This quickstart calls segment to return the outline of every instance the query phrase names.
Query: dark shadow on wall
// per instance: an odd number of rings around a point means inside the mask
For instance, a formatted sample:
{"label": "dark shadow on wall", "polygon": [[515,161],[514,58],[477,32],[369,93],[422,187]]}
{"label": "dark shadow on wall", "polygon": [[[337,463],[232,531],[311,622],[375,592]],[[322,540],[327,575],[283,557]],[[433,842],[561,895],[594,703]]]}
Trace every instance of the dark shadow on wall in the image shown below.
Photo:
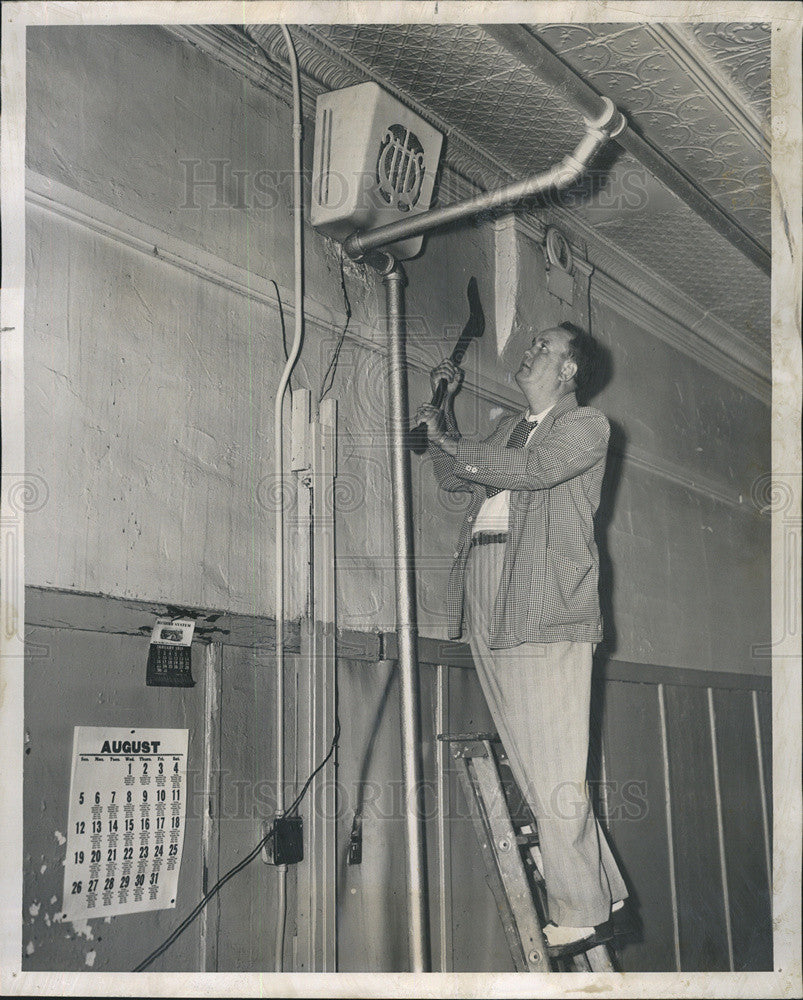
{"label": "dark shadow on wall", "polygon": [[[601,489],[600,503],[595,519],[595,535],[599,556],[599,586],[600,604],[603,623],[603,640],[597,650],[596,657],[602,659],[616,651],[617,637],[613,611],[614,571],[607,544],[607,534],[615,509],[627,439],[623,427],[609,418],[610,434],[606,466]],[[614,367],[612,352],[604,345],[595,340],[592,373],[585,386],[577,392],[579,405],[589,405],[594,399],[613,379]]]}
{"label": "dark shadow on wall", "polygon": [[[594,521],[599,560],[599,587],[600,607],[603,623],[603,639],[595,651],[592,687],[587,778],[596,814],[605,830],[605,769],[603,761],[603,731],[606,707],[605,664],[618,647],[613,597],[615,581],[615,570],[608,547],[608,533],[615,511],[627,441],[624,429],[618,422],[609,418],[610,434],[606,465],[601,488],[600,504]],[[624,922],[617,925],[617,948],[643,939],[643,927],[640,916],[640,903],[622,859],[612,839],[608,836],[609,846],[630,893]],[[582,393],[578,392],[578,402],[585,406],[612,380],[614,372],[612,351],[595,341],[595,363],[593,375]]]}
{"label": "dark shadow on wall", "polygon": [[617,646],[617,632],[614,614],[614,592],[616,572],[608,547],[608,532],[615,512],[627,442],[626,434],[622,426],[616,421],[610,421],[610,435],[606,468],[602,483],[600,503],[595,520],[595,535],[599,557],[599,588],[600,606],[603,623],[603,640],[597,650],[597,658],[606,658],[615,653]]}

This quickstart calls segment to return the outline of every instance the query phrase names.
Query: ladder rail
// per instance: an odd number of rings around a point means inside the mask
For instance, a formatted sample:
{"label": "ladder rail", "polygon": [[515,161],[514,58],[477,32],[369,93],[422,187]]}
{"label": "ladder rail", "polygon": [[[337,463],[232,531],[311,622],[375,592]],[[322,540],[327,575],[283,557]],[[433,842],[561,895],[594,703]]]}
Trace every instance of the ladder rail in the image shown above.
{"label": "ladder rail", "polygon": [[458,776],[462,786],[486,869],[486,879],[494,897],[516,971],[553,972],[552,963],[579,971],[607,973],[616,971],[608,945],[598,944],[567,958],[550,961],[534,892],[539,894],[544,905],[543,877],[533,848],[528,849],[537,873],[535,886],[531,886],[519,844],[528,839],[516,834],[492,742],[499,744],[498,735],[482,733],[474,736],[468,734],[452,737],[441,735],[439,739],[453,743],[453,757],[463,765],[458,767]]}
{"label": "ladder rail", "polygon": [[516,971],[527,971],[526,959],[519,938],[514,915],[505,892],[495,859],[486,821],[480,804],[481,798],[475,786],[475,779],[470,767],[466,764],[458,769],[458,776],[464,792],[470,815],[481,851],[486,871],[486,881],[493,895]]}

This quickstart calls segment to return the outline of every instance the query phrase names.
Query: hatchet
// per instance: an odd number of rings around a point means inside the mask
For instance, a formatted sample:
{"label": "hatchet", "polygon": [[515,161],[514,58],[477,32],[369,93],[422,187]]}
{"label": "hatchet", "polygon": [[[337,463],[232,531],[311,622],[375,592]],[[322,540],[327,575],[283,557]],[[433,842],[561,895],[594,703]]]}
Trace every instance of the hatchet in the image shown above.
{"label": "hatchet", "polygon": [[[469,306],[469,317],[456,343],[449,360],[456,365],[460,364],[472,340],[482,336],[485,328],[485,319],[479,296],[476,278],[472,276],[469,281],[467,291]],[[411,449],[417,454],[421,454],[427,449],[427,424],[422,422],[410,431],[408,438]],[[440,379],[433,393],[430,405],[440,408],[446,398],[447,384],[446,379]]]}

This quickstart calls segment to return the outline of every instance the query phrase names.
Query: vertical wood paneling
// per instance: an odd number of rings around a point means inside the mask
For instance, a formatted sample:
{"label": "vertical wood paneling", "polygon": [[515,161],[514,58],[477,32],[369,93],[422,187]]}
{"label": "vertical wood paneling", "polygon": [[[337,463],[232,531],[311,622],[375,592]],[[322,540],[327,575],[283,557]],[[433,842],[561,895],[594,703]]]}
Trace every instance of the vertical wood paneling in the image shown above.
{"label": "vertical wood paneling", "polygon": [[751,692],[756,753],[758,764],[759,792],[761,799],[763,844],[764,848],[767,883],[771,890],[773,884],[772,861],[771,826],[767,789],[769,782],[769,776],[765,773],[763,738],[758,692],[755,690]]}
{"label": "vertical wood paneling", "polygon": [[682,971],[726,971],[728,967],[728,951],[720,869],[712,755],[706,689],[668,685],[665,690],[676,872]]}
{"label": "vertical wood paneling", "polygon": [[680,972],[681,964],[678,913],[677,888],[677,881],[675,863],[675,855],[671,785],[670,776],[665,686],[662,682],[657,685],[660,720],[661,748],[666,816],[666,830],[669,860],[669,875],[673,928],[673,939],[675,963],[675,969]]}
{"label": "vertical wood paneling", "polygon": [[757,696],[758,713],[760,722],[760,741],[762,749],[762,755],[768,816],[771,830],[772,829],[773,807],[773,782],[772,778],[773,772],[773,742],[772,695],[768,692],[758,691]]}
{"label": "vertical wood paneling", "polygon": [[[395,661],[368,662],[338,659],[338,698],[342,727],[338,758],[337,868],[338,888],[338,971],[358,971],[402,971],[409,968],[407,932],[406,869],[398,679]],[[349,838],[356,811],[362,816],[362,862],[357,865],[348,865]]]}
{"label": "vertical wood paneling", "polygon": [[720,782],[720,766],[717,751],[717,723],[713,697],[713,689],[709,686],[706,691],[709,719],[709,732],[711,743],[712,765],[717,826],[718,850],[720,866],[720,875],[724,909],[726,940],[728,951],[728,967],[730,971],[734,971],[734,962],[730,904],[730,893],[727,867],[721,791]]}
{"label": "vertical wood paneling", "polygon": [[605,685],[603,733],[607,779],[608,826],[611,844],[631,894],[627,909],[635,924],[634,930],[625,937],[620,947],[623,969],[628,970],[670,971],[675,969],[669,854],[658,700],[655,685],[610,682]]}
{"label": "vertical wood paneling", "polygon": [[772,969],[772,925],[769,886],[767,881],[763,836],[763,826],[751,691],[719,690],[713,696],[717,722],[717,742],[725,851],[728,880],[735,970]]}
{"label": "vertical wood paneling", "polygon": [[[219,870],[224,874],[250,852],[263,835],[263,822],[272,822],[276,805],[275,732],[275,663],[274,658],[245,647],[224,646],[222,652],[221,742],[220,769]],[[223,888],[216,898],[218,913],[218,969],[222,971],[261,971],[273,969],[277,903],[277,870],[258,857]],[[292,713],[288,713],[285,745],[292,746]]]}
{"label": "vertical wood paneling", "polygon": [[[30,661],[26,675],[25,842],[25,920],[23,943],[34,942],[26,969],[81,968],[86,953],[96,951],[94,970],[130,969],[163,940],[213,883],[251,850],[274,811],[273,659],[248,647],[227,645],[194,651],[195,689],[154,689],[144,686],[145,638],[49,627],[30,629],[29,639],[49,654]],[[674,968],[670,859],[658,694],[664,692],[681,955],[684,971],[725,969],[728,959],[707,688],[697,686],[608,680],[596,687],[590,777],[605,777],[609,838],[629,887],[636,926],[619,951],[625,971],[662,971]],[[62,894],[56,831],[66,831],[59,801],[69,782],[68,752],[73,724],[146,724],[190,728],[188,821],[177,909],[88,925],[91,934],[53,921],[52,896]],[[397,971],[407,968],[405,860],[397,682],[394,662],[341,661],[337,873],[341,971]],[[432,945],[437,967],[443,941],[454,971],[509,971],[513,966],[450,754],[438,802],[438,732],[488,731],[494,729],[474,670],[444,666],[440,702],[436,668],[421,665],[421,700]],[[770,969],[772,962],[770,895],[765,863],[759,760],[771,795],[771,703],[768,691],[716,688],[713,695],[722,828],[735,970]],[[201,917],[152,967],[172,971],[208,969],[250,971],[271,969],[276,909],[276,870],[257,859],[223,889]],[[363,810],[363,863],[346,866],[350,826],[357,807]],[[288,956],[294,943],[296,868],[288,872]],[[286,745],[293,746],[294,713],[288,712]],[[439,827],[448,842],[440,875]],[[445,884],[450,896],[441,920],[440,893]],[[109,621],[119,620],[119,608],[112,604]],[[335,772],[329,765],[322,778],[331,782]],[[754,703],[761,729],[757,744]]]}

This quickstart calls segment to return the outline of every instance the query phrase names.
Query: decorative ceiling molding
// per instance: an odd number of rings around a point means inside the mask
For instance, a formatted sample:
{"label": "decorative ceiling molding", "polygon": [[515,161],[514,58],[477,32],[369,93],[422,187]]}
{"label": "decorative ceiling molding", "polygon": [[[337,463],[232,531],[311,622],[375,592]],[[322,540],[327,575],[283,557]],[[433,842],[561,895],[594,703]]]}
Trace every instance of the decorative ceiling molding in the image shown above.
{"label": "decorative ceiling molding", "polygon": [[[737,90],[715,69],[706,69],[714,61],[691,36],[689,49],[680,31],[637,23],[628,25],[592,24],[577,25],[547,24],[534,25],[530,30],[573,70],[621,108],[646,141],[656,148],[761,244],[769,249],[771,234],[770,207],[771,163],[765,131],[750,112],[739,105]],[[768,59],[763,68],[768,78],[770,70]]]}
{"label": "decorative ceiling molding", "polygon": [[[761,350],[732,327],[622,249],[577,213],[555,206],[547,210],[557,225],[573,236],[578,255],[588,257],[591,264],[656,312],[648,328],[659,337],[669,323],[672,344],[766,403],[770,397],[770,354]],[[472,196],[481,186],[478,179],[494,176],[499,186],[513,176],[491,156],[484,153],[404,91],[389,86],[384,77],[372,75],[371,68],[352,57],[346,57],[320,35],[320,28],[305,27],[293,31],[302,70],[302,100],[305,117],[314,120],[314,103],[318,93],[373,79],[413,110],[447,134],[440,193],[450,195],[446,202]],[[253,26],[258,45],[239,29],[228,26],[202,25],[164,26],[181,40],[189,42],[285,103],[290,103],[290,79],[280,29],[275,25]],[[544,223],[532,213],[520,218],[539,242],[543,240]]]}
{"label": "decorative ceiling molding", "polygon": [[[766,405],[771,403],[771,385],[769,367],[749,342],[743,342],[733,330],[721,329],[717,344],[708,336],[699,334],[695,326],[684,325],[675,318],[678,306],[683,307],[685,303],[664,302],[665,309],[659,308],[645,292],[652,290],[659,277],[646,273],[639,274],[633,260],[620,260],[613,254],[596,257],[593,266],[583,259],[581,246],[569,242],[576,266],[586,275],[592,274],[591,296],[606,304],[647,332],[720,376]],[[495,222],[495,228],[512,227],[538,244],[543,243],[548,223],[531,216],[512,215]],[[729,348],[736,343],[743,356],[736,360]],[[687,321],[694,324],[695,318],[687,312]],[[675,291],[671,286],[666,286],[667,294]]]}
{"label": "decorative ceiling molding", "polygon": [[712,61],[710,53],[706,52],[698,42],[695,34],[687,24],[647,24],[644,29],[670,52],[684,70],[700,87],[755,147],[771,162],[771,135],[768,121],[763,121],[752,105],[746,102],[741,94],[736,92],[732,80]]}
{"label": "decorative ceiling molding", "polygon": [[704,22],[676,26],[684,35],[691,34],[706,57],[726,76],[746,99],[761,122],[769,124],[771,117],[771,93],[770,78],[767,70],[771,54],[771,24],[760,22]]}
{"label": "decorative ceiling molding", "polygon": [[603,272],[642,301],[651,304],[657,312],[685,329],[690,345],[696,340],[707,342],[720,356],[730,358],[751,377],[742,387],[752,386],[751,391],[764,401],[768,401],[771,384],[771,366],[769,357],[729,325],[719,320],[654,272],[647,268],[573,213],[555,207],[549,214],[554,214],[556,224],[575,237],[579,236],[588,247],[588,258],[597,270]]}

